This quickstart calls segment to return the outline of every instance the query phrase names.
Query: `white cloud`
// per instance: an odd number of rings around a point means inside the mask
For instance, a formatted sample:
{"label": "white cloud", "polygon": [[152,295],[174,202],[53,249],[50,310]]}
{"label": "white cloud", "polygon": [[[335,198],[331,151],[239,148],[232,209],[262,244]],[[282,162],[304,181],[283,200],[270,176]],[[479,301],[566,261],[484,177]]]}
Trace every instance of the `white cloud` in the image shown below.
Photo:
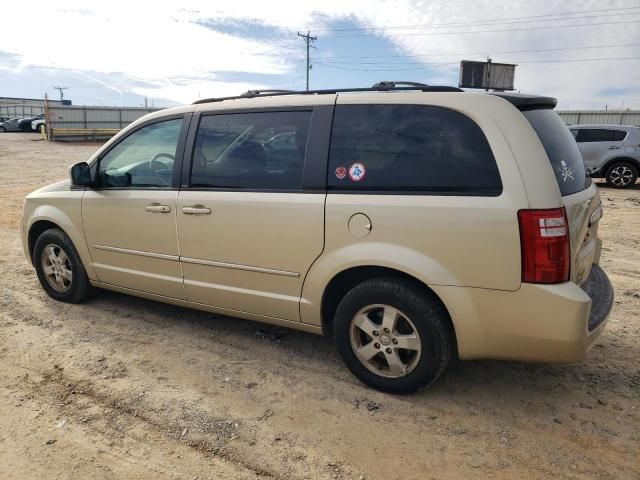
{"label": "white cloud", "polygon": [[[3,7],[3,40],[0,50],[20,56],[20,68],[27,65],[103,73],[118,73],[132,79],[130,89],[141,94],[186,102],[198,97],[233,94],[265,83],[244,80],[228,81],[225,72],[283,75],[291,73],[300,57],[290,48],[301,44],[294,31],[310,25],[318,31],[321,41],[330,33],[319,30],[335,20],[354,20],[363,26],[379,28],[400,25],[428,25],[536,15],[575,10],[584,11],[631,6],[622,0],[599,1],[587,0],[579,4],[556,1],[536,2],[443,1],[375,0],[305,2],[298,0],[268,2],[239,0],[224,3],[199,0],[177,2],[91,1],[67,0],[36,5],[32,2],[7,2]],[[493,25],[386,31],[392,33],[459,31],[451,35],[412,35],[387,37],[402,54],[435,54],[453,52],[457,55],[419,58],[425,63],[459,61],[463,52],[491,54],[495,61],[514,61],[638,55],[639,49],[595,49],[523,54],[497,54],[504,51],[591,45],[607,45],[640,42],[638,23],[585,27],[468,34],[472,30],[507,29],[543,26],[539,21],[506,25]],[[640,62],[522,63],[516,70],[516,86],[523,90],[559,96],[562,106],[601,106],[611,98],[597,92],[610,88],[622,89],[636,87],[640,82]],[[195,23],[206,19],[216,21],[254,22],[273,29],[276,37],[262,38],[220,33]],[[571,23],[599,23],[640,18],[601,12],[610,16],[577,20]],[[456,80],[457,66],[439,68],[441,79]],[[638,90],[628,95],[627,104],[640,104]],[[363,37],[349,37],[344,42],[361,42]],[[25,36],[25,24],[33,34]],[[121,84],[111,88],[127,88]]]}

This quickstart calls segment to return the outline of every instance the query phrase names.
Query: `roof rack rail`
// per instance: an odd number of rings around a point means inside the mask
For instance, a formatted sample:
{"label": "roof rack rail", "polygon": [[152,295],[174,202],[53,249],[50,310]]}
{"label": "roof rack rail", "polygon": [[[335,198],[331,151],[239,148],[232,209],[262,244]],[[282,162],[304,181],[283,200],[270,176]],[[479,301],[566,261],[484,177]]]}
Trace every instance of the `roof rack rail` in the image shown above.
{"label": "roof rack rail", "polygon": [[266,95],[276,93],[289,93],[296,92],[292,90],[274,89],[268,89],[266,90],[249,90],[242,94],[243,97],[252,97],[262,95]]}
{"label": "roof rack rail", "polygon": [[460,88],[448,86],[432,86],[415,82],[408,82],[398,81],[394,82],[388,81],[377,83],[371,87],[310,90],[297,91],[291,90],[250,90],[241,95],[235,96],[212,98],[208,98],[195,101],[193,104],[200,104],[230,100],[253,98],[269,96],[302,95],[315,95],[345,93],[372,92],[397,91],[409,91],[436,92],[464,92]]}
{"label": "roof rack rail", "polygon": [[386,90],[393,89],[400,85],[415,87],[421,88],[428,87],[430,85],[422,83],[409,81],[382,81],[372,85],[372,89]]}

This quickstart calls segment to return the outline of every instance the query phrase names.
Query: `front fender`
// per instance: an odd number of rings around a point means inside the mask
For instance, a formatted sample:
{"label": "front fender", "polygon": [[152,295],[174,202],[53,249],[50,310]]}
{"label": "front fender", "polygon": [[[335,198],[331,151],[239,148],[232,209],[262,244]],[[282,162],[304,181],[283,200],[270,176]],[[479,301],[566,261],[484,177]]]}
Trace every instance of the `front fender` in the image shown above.
{"label": "front fender", "polygon": [[81,259],[90,280],[97,280],[97,277],[93,269],[90,254],[86,242],[82,226],[81,205],[81,198],[82,192],[78,191],[78,198],[60,198],[56,199],[56,206],[46,204],[42,205],[34,205],[30,212],[25,212],[25,228],[24,239],[25,249],[28,255],[28,241],[29,233],[34,224],[40,221],[47,221],[56,225],[60,228],[69,236]]}
{"label": "front fender", "polygon": [[330,282],[335,276],[344,271],[354,267],[371,266],[391,268],[412,276],[427,285],[460,285],[460,281],[440,263],[418,251],[409,248],[382,242],[351,244],[324,254],[316,260],[310,269],[305,279],[303,286],[300,311],[302,323],[321,326],[322,322],[321,306],[323,293]]}

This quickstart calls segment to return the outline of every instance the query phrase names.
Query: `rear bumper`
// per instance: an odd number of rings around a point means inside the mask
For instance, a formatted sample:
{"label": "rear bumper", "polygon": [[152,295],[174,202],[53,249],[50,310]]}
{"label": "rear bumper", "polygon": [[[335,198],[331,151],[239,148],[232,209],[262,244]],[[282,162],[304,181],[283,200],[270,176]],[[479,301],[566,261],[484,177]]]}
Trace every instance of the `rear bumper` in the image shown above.
{"label": "rear bumper", "polygon": [[448,289],[438,292],[450,311],[456,332],[460,359],[490,358],[553,363],[567,363],[581,360],[603,332],[613,304],[613,288],[605,272],[595,263],[587,280],[581,287],[571,282],[555,285],[523,284],[518,291],[512,292],[459,288],[458,292]]}
{"label": "rear bumper", "polygon": [[608,317],[613,306],[614,296],[614,292],[613,287],[608,277],[602,268],[598,265],[594,264],[587,280],[581,287],[590,298],[592,300],[588,323],[588,329],[590,332],[598,328]]}

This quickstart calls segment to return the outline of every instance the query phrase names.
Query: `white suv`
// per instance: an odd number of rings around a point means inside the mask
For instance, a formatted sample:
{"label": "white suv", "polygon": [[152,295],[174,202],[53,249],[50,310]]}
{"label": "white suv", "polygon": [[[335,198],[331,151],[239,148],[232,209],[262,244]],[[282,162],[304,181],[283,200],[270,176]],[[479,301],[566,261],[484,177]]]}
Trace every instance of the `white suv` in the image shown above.
{"label": "white suv", "polygon": [[618,188],[627,188],[632,186],[636,183],[640,169],[640,128],[632,126],[612,125],[576,125],[570,127],[585,161],[591,177],[604,178],[609,185]]}

